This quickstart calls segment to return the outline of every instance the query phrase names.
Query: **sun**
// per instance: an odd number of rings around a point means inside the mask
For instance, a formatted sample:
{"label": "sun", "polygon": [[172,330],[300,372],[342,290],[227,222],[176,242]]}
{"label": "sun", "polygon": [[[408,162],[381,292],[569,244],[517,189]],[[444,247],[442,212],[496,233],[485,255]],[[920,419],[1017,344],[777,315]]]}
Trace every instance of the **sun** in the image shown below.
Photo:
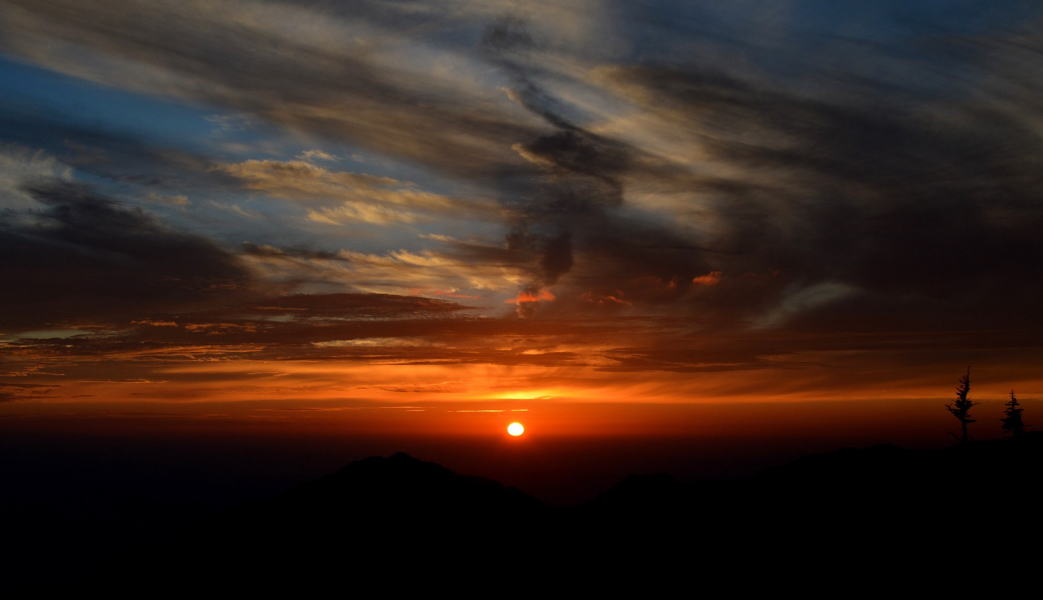
{"label": "sun", "polygon": [[507,433],[511,436],[518,437],[524,434],[525,428],[523,424],[519,422],[511,422],[507,427]]}

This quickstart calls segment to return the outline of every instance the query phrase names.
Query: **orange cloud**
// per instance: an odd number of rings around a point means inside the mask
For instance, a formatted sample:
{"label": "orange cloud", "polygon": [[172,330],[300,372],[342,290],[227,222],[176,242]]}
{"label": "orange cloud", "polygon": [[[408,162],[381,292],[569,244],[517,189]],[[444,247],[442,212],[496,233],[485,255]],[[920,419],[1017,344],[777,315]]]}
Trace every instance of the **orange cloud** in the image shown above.
{"label": "orange cloud", "polygon": [[480,296],[476,295],[459,293],[459,291],[455,289],[444,290],[438,289],[423,289],[417,288],[415,289],[409,290],[409,294],[418,296],[425,295],[443,296],[445,297],[457,299],[480,299]]}
{"label": "orange cloud", "polygon": [[218,335],[225,332],[232,331],[240,331],[254,333],[257,331],[257,325],[253,323],[192,323],[184,326],[187,330],[194,332],[205,332],[210,335]]}
{"label": "orange cloud", "polygon": [[555,296],[548,290],[542,290],[535,294],[523,291],[515,298],[506,300],[505,303],[510,304],[514,304],[533,303],[543,301],[550,301],[555,299]]}
{"label": "orange cloud", "polygon": [[722,275],[721,271],[712,271],[706,274],[695,277],[692,279],[692,283],[697,285],[712,286],[718,285],[721,281]]}
{"label": "orange cloud", "polygon": [[585,292],[580,295],[580,298],[584,301],[600,305],[613,304],[628,306],[632,306],[633,303],[624,299],[624,295],[622,291],[616,290],[614,295],[610,294],[601,296],[596,296],[591,292]]}
{"label": "orange cloud", "polygon": [[131,324],[138,325],[145,325],[155,327],[178,327],[177,323],[173,321],[157,320],[151,320],[146,319],[142,320],[135,320],[131,321]]}

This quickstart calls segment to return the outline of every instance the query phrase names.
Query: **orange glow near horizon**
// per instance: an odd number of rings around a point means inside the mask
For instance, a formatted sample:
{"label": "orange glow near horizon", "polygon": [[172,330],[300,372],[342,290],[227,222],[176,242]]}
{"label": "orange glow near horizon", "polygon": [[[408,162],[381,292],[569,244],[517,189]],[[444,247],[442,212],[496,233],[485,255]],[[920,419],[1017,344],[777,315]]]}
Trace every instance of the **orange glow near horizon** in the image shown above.
{"label": "orange glow near horizon", "polygon": [[[22,429],[76,421],[77,429],[150,430],[156,427],[204,431],[321,431],[343,435],[504,436],[507,419],[525,417],[538,425],[540,439],[562,436],[722,436],[757,431],[767,435],[780,432],[825,435],[843,423],[861,427],[872,414],[915,414],[914,406],[925,405],[924,422],[935,423],[937,403],[949,400],[950,388],[966,365],[924,367],[918,363],[887,368],[886,377],[868,352],[818,350],[779,352],[745,366],[722,361],[697,363],[698,370],[651,368],[622,361],[613,344],[600,340],[563,339],[543,335],[525,340],[503,336],[474,343],[478,348],[461,354],[457,346],[443,345],[361,346],[342,351],[347,358],[259,360],[251,356],[256,350],[245,347],[226,348],[222,354],[205,345],[144,352],[121,347],[103,356],[52,357],[22,349],[27,367],[5,391],[18,399],[0,403],[0,420]],[[1027,368],[1030,359],[976,364],[973,399],[1002,402],[1012,386],[1027,403],[1043,396],[1043,382]],[[944,432],[944,411],[938,429]]]}

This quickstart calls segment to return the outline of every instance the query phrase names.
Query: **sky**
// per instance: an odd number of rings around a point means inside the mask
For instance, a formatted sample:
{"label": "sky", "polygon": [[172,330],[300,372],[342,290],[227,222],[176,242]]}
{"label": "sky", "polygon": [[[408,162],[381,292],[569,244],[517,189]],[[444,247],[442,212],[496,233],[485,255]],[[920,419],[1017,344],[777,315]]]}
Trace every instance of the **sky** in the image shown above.
{"label": "sky", "polygon": [[0,13],[0,428],[23,431],[310,432],[339,435],[499,436],[508,421],[525,421],[533,445],[541,436],[810,436],[944,439],[957,425],[943,409],[964,370],[972,369],[972,398],[985,401],[974,435],[999,435],[999,405],[1013,388],[1030,409],[1043,393],[1040,299],[1043,291],[1043,9],[1038,2],[781,0],[776,2],[410,0],[337,2],[4,0]]}

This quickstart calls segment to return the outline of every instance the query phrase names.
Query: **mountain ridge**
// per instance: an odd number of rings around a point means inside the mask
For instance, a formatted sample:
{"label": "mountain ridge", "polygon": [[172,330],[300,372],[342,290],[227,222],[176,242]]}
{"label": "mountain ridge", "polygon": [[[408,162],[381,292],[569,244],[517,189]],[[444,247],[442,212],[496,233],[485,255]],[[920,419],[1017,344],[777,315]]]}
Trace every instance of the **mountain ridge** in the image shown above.
{"label": "mountain ridge", "polygon": [[955,544],[999,547],[1042,532],[1040,518],[1025,509],[1015,527],[993,521],[1016,506],[1032,507],[1041,499],[1043,431],[1015,440],[979,442],[938,450],[910,450],[888,445],[845,449],[808,456],[747,479],[685,482],[664,474],[630,476],[587,502],[567,507],[552,507],[520,491],[487,478],[458,474],[444,466],[400,453],[351,462],[333,473],[258,502],[228,510],[138,555],[134,569],[144,577],[170,578],[171,568],[188,580],[225,579],[261,572],[292,578],[326,568],[334,573],[348,565],[359,576],[394,579],[396,571],[435,577],[462,566],[491,574],[500,572],[506,564],[526,564],[534,560],[559,565],[578,560],[676,558],[666,550],[682,546],[685,558],[728,570],[724,556],[776,564],[795,560],[794,543],[823,561],[870,556],[872,549],[885,544],[892,556],[915,561],[915,551],[945,552]]}

